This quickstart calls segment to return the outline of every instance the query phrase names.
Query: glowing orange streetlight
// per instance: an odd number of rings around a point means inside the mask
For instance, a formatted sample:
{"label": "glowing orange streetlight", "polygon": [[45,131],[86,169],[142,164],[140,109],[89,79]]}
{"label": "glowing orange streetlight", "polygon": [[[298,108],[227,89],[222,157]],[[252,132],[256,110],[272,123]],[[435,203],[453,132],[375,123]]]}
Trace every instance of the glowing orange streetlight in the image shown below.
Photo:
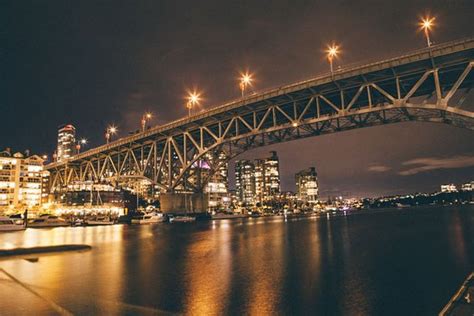
{"label": "glowing orange streetlight", "polygon": [[195,91],[194,91],[192,92],[188,92],[188,96],[187,98],[188,102],[187,102],[186,106],[188,110],[188,116],[191,116],[191,111],[194,106],[199,104],[200,100],[201,100],[200,95],[201,94]]}
{"label": "glowing orange streetlight", "polygon": [[429,32],[434,25],[434,23],[435,17],[431,17],[427,16],[427,17],[421,19],[421,20],[419,23],[420,29],[422,29],[424,31],[427,43],[427,46],[430,47],[432,43],[431,42],[429,34]]}
{"label": "glowing orange streetlight", "polygon": [[329,44],[326,51],[328,62],[329,60],[331,75],[333,72],[333,60],[338,57],[339,51],[339,46],[334,44],[330,45]]}
{"label": "glowing orange streetlight", "polygon": [[106,129],[105,138],[106,138],[106,142],[109,143],[111,138],[111,136],[116,134],[118,130],[116,126],[112,125],[111,125]]}
{"label": "glowing orange streetlight", "polygon": [[146,125],[147,121],[151,120],[152,116],[152,114],[148,112],[146,113],[142,116],[141,124],[142,128],[142,131],[145,131],[146,129]]}
{"label": "glowing orange streetlight", "polygon": [[250,86],[251,86],[253,79],[251,74],[247,72],[241,74],[239,85],[241,92],[242,97],[244,97],[245,91],[249,85]]}

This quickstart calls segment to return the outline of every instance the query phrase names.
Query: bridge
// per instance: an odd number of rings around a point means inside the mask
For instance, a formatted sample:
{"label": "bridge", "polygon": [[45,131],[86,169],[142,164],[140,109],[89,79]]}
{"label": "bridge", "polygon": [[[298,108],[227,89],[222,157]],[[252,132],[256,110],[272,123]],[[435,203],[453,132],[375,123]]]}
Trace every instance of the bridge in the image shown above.
{"label": "bridge", "polygon": [[[252,148],[309,137],[366,127],[410,121],[444,123],[474,131],[474,116],[471,91],[474,83],[474,38],[429,47],[398,57],[364,65],[344,68],[315,78],[255,94],[161,126],[157,126],[137,134],[123,138],[76,155],[65,161],[51,163],[45,167],[51,172],[51,192],[66,191],[69,184],[82,181],[106,182],[118,184],[124,181],[145,180],[159,188],[163,196],[176,194],[180,192],[201,192],[210,177],[224,161],[219,156],[229,160]],[[199,164],[205,161],[211,170],[204,176],[200,175]]]}

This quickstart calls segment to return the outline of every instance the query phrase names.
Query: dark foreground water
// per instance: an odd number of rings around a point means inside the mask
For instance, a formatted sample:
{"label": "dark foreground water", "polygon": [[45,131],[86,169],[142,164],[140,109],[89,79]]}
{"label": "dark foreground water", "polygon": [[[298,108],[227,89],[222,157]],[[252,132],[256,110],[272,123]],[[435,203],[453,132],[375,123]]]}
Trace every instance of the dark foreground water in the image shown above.
{"label": "dark foreground water", "polygon": [[[29,229],[23,232],[0,234],[1,248],[72,243],[83,243],[93,245],[92,251],[82,253],[68,253],[40,258],[36,263],[23,260],[0,261],[0,267],[15,277],[18,283],[0,272],[0,314],[53,314],[62,308],[74,314],[183,314],[206,315],[244,314],[257,315],[292,314],[331,315],[345,314],[354,315],[433,315],[440,311],[474,266],[474,206],[445,208],[392,210],[336,217],[285,219],[281,217],[143,226],[120,226],[77,228]],[[25,290],[18,282],[30,288]]]}

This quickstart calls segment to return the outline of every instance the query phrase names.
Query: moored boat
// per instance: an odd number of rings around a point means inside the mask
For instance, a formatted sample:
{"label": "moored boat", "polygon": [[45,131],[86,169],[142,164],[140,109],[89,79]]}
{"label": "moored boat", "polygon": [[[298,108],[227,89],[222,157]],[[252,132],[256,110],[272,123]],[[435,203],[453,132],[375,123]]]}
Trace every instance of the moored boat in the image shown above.
{"label": "moored boat", "polygon": [[68,223],[63,219],[53,215],[41,215],[41,216],[35,219],[30,220],[28,223],[28,227],[34,228],[55,227],[63,227],[70,226],[70,224]]}
{"label": "moored boat", "polygon": [[160,213],[154,212],[152,213],[148,213],[143,215],[135,216],[131,219],[131,223],[134,224],[149,224],[158,223],[166,221],[166,218],[163,213]]}
{"label": "moored boat", "polygon": [[170,223],[179,222],[193,222],[197,219],[195,217],[187,216],[177,216],[169,215],[168,214]]}
{"label": "moored boat", "polygon": [[13,231],[23,230],[25,229],[24,225],[18,224],[16,224],[14,220],[8,217],[0,216],[0,232]]}
{"label": "moored boat", "polygon": [[111,217],[105,216],[95,216],[97,217],[89,218],[84,220],[84,224],[88,226],[111,225],[115,224],[114,223],[114,221],[109,218]]}

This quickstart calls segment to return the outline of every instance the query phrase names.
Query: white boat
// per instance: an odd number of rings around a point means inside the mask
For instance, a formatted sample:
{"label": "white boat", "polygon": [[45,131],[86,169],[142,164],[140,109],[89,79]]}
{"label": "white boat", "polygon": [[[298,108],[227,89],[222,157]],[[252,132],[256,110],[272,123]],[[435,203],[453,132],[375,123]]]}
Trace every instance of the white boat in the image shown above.
{"label": "white boat", "polygon": [[35,219],[30,220],[28,223],[28,227],[34,228],[53,227],[63,227],[70,226],[70,224],[68,223],[63,219],[53,215],[41,215],[41,216]]}
{"label": "white boat", "polygon": [[98,217],[91,218],[84,220],[84,224],[88,226],[111,225],[115,224],[114,223],[114,221],[109,218],[111,217],[105,216],[96,216]]}
{"label": "white boat", "polygon": [[169,215],[169,219],[170,223],[179,222],[192,222],[196,220],[196,218],[195,217],[187,216],[177,216]]}
{"label": "white boat", "polygon": [[131,223],[134,224],[148,224],[164,222],[167,218],[161,213],[150,213],[132,218]]}
{"label": "white boat", "polygon": [[14,220],[8,217],[1,216],[0,219],[0,231],[14,231],[23,230],[25,229],[24,225],[17,224],[16,225]]}

